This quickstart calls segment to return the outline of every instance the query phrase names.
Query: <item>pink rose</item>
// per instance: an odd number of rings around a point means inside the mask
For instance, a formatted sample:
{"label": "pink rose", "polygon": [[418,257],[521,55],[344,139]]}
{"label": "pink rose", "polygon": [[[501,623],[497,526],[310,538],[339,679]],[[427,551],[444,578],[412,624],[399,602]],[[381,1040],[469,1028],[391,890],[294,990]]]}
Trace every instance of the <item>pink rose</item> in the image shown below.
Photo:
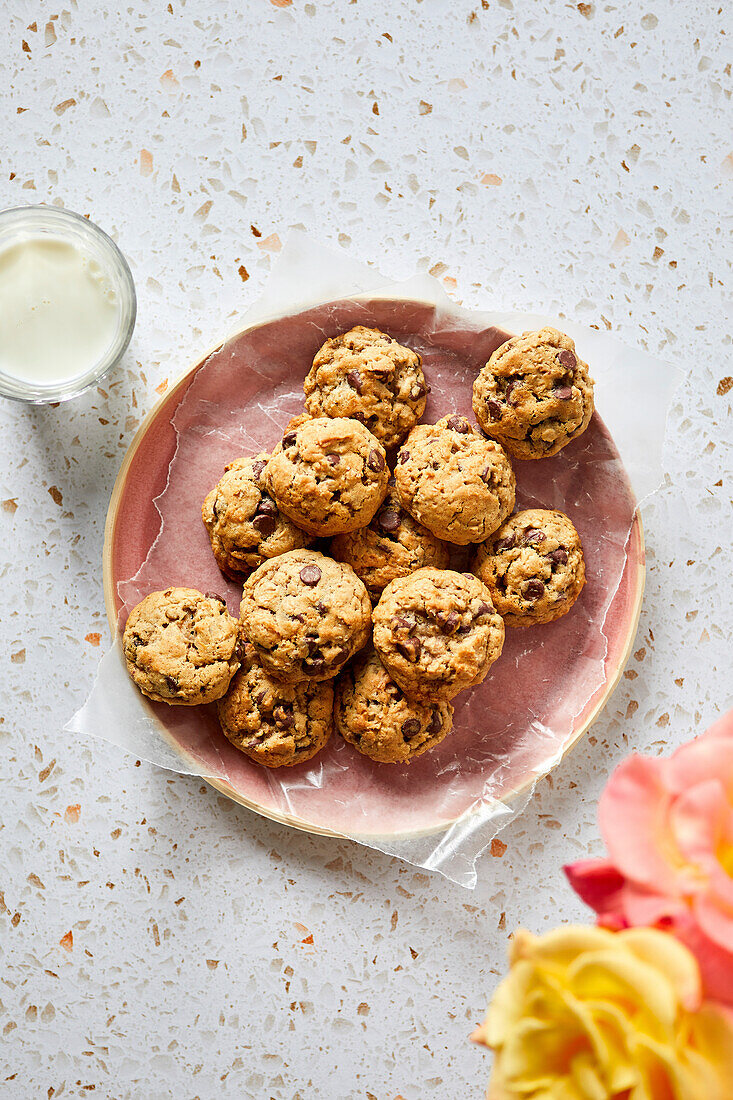
{"label": "pink rose", "polygon": [[701,736],[677,749],[670,758],[649,758],[633,754],[614,771],[599,802],[599,823],[610,859],[580,861],[564,868],[570,883],[581,898],[597,912],[599,925],[615,930],[636,926],[654,926],[672,931],[697,957],[707,997],[733,1006],[733,710]]}

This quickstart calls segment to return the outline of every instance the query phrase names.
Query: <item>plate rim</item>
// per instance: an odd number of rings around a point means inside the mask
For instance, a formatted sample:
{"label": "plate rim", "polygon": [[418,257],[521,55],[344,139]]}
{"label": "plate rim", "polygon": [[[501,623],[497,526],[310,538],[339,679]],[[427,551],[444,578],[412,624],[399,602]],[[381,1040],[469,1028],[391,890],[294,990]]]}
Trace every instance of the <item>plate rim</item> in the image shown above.
{"label": "plate rim", "polygon": [[[111,638],[115,639],[118,613],[116,592],[112,575],[112,554],[120,503],[131,464],[148,431],[166,404],[172,400],[213,353],[226,343],[254,330],[302,311],[298,307],[258,319],[213,344],[203,353],[198,354],[193,364],[180,375],[174,384],[162,394],[145,415],[128,446],[114,482],[106,514],[102,554],[102,576],[105,607]],[[503,800],[514,800],[545,775],[554,770],[577,745],[600,715],[617,686],[630,655],[639,626],[646,577],[644,532],[638,502],[627,540],[627,568],[633,551],[635,576],[631,578],[633,607],[629,620],[629,630],[619,659],[599,698],[589,714],[547,772],[528,779],[504,795]],[[317,825],[297,816],[272,809],[243,796],[224,780],[215,777],[199,776],[211,787],[232,801],[265,818],[309,834],[344,839],[360,839],[367,843],[381,839],[400,840],[418,839],[445,831],[463,817],[467,812],[423,829],[388,833],[362,833],[346,834]],[[347,300],[360,301],[388,300],[401,301],[434,307],[435,303],[428,298],[392,296],[383,292],[347,295]],[[159,723],[164,740],[185,760],[186,754],[170,735],[163,724]]]}

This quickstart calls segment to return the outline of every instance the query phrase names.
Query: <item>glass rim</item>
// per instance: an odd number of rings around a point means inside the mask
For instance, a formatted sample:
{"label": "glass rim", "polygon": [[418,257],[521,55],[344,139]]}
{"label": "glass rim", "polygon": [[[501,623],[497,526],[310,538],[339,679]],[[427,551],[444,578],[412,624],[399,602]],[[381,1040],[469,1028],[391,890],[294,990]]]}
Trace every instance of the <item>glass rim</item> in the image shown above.
{"label": "glass rim", "polygon": [[116,242],[94,222],[84,216],[65,208],[43,203],[10,207],[0,210],[0,245],[7,229],[15,222],[20,229],[43,229],[43,223],[49,222],[72,229],[94,243],[107,261],[119,300],[118,329],[109,347],[96,363],[85,372],[67,382],[41,385],[26,382],[0,370],[0,396],[28,404],[41,404],[60,403],[75,398],[99,381],[119,362],[131,342],[137,315],[137,297],[134,280],[128,262]]}

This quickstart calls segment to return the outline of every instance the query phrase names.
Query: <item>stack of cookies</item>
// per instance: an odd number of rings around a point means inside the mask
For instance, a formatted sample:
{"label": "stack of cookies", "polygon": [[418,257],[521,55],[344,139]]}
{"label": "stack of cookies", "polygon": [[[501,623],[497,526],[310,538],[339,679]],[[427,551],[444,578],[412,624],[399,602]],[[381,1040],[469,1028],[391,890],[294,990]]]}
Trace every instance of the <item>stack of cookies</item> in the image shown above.
{"label": "stack of cookies", "polygon": [[[310,760],[327,742],[334,728],[362,754],[382,763],[406,763],[439,743],[451,730],[454,696],[481,683],[502,651],[505,629],[551,622],[569,611],[586,582],[581,539],[569,518],[556,510],[515,511],[515,478],[510,459],[538,459],[553,455],[587,428],[593,409],[593,384],[569,337],[549,327],[510,339],[493,354],[474,382],[473,409],[482,431],[458,413],[421,425],[428,392],[420,356],[380,330],[358,327],[325,342],[305,380],[305,413],[293,420],[273,452],[234,459],[203,502],[202,515],[218,567],[229,578],[244,583],[238,623],[220,597],[180,587],[150,594],[130,614],[124,636],[125,658],[134,683],[151,699],[179,706],[215,702],[222,730],[231,743],[257,763],[273,768]],[[473,547],[472,573],[450,568],[461,548]]]}

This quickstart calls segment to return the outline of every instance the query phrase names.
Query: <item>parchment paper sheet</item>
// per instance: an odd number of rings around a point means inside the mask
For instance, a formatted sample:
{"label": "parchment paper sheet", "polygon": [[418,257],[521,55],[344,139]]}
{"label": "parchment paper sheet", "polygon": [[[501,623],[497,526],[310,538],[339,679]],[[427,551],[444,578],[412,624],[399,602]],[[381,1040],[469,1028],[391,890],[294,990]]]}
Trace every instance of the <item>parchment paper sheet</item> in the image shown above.
{"label": "parchment paper sheet", "polygon": [[[516,463],[519,507],[544,506],[565,510],[579,528],[587,561],[588,585],[572,613],[552,625],[508,632],[504,652],[483,685],[457,697],[454,730],[440,746],[408,766],[375,765],[334,735],[328,747],[311,762],[292,769],[262,770],[236,751],[221,735],[213,708],[165,707],[142,698],[126,675],[118,636],[102,659],[90,696],[65,728],[114,742],[134,755],[174,771],[221,779],[274,814],[292,816],[442,873],[465,887],[476,885],[478,857],[498,831],[524,807],[536,782],[561,756],[589,702],[604,689],[608,615],[622,576],[634,506],[659,485],[666,414],[679,375],[671,366],[623,346],[603,332],[554,321],[572,335],[596,382],[596,407],[607,427],[596,417],[585,435],[550,460]],[[424,420],[433,421],[451,410],[471,414],[471,385],[477,371],[507,334],[554,322],[532,314],[467,312],[448,300],[437,281],[425,277],[387,286],[378,273],[319,247],[298,232],[288,240],[264,294],[236,327],[268,322],[242,337],[234,335],[206,360],[173,417],[178,442],[165,489],[155,504],[161,516],[161,529],[136,575],[120,581],[120,631],[131,608],[149,591],[179,584],[221,592],[236,616],[241,588],[218,573],[200,517],[200,503],[232,457],[273,447],[287,420],[303,408],[302,381],[315,351],[326,338],[357,323],[377,324],[420,352],[432,390]],[[186,747],[184,757],[170,739]]]}

